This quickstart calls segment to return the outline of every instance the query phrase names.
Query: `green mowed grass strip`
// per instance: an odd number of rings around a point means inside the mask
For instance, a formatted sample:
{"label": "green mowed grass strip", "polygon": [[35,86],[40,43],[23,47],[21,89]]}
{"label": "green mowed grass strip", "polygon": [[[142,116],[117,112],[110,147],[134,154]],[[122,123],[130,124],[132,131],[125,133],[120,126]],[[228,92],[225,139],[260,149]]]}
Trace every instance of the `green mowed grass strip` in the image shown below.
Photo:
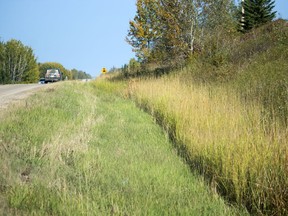
{"label": "green mowed grass strip", "polygon": [[0,166],[2,173],[0,177],[0,213],[10,215],[107,215],[111,214],[122,215],[243,215],[241,211],[226,205],[223,200],[208,190],[202,179],[193,174],[185,164],[177,155],[171,144],[159,126],[155,124],[151,116],[140,110],[131,102],[120,97],[113,93],[113,85],[102,83],[66,83],[62,85],[53,86],[29,99],[22,107],[12,109],[1,115],[0,134],[1,145]]}

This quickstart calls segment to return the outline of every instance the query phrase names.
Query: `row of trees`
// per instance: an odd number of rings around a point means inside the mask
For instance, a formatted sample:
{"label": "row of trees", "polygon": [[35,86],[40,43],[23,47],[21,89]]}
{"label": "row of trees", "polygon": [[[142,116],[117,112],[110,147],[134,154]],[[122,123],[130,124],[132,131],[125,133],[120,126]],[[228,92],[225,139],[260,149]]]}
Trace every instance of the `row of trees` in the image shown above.
{"label": "row of trees", "polygon": [[73,69],[71,70],[72,78],[76,80],[79,79],[91,79],[92,77],[91,75],[83,71],[75,69]]}
{"label": "row of trees", "polygon": [[91,79],[91,75],[83,71],[75,69],[69,70],[65,68],[62,64],[54,62],[38,63],[36,58],[31,47],[23,45],[21,41],[15,40],[13,39],[5,43],[0,41],[0,84],[19,83],[29,83],[38,82],[39,78],[44,77],[47,70],[53,68],[58,68],[63,73],[63,77],[69,79]]}
{"label": "row of trees", "polygon": [[229,35],[233,35],[240,31],[246,32],[253,28],[272,20],[275,16],[276,12],[272,12],[274,5],[274,1],[268,0],[243,0],[239,6],[236,6],[234,0],[136,0],[137,12],[134,20],[130,21],[130,27],[126,40],[132,47],[141,63],[149,63],[153,62],[158,64],[165,65],[170,64],[175,65],[176,62],[181,62],[190,56],[207,49],[213,49],[213,46],[218,46],[219,42],[218,38]]}

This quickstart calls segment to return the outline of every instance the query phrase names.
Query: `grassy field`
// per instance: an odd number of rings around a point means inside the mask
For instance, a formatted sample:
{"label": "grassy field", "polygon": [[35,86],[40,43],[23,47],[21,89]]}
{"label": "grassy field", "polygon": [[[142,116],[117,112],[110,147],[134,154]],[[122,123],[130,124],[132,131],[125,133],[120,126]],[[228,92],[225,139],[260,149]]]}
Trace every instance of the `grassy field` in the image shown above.
{"label": "grassy field", "polygon": [[183,151],[183,156],[194,170],[198,170],[210,182],[212,187],[227,199],[240,205],[246,206],[249,211],[255,214],[282,215],[287,215],[288,179],[288,171],[287,166],[288,158],[287,137],[287,128],[283,127],[282,123],[275,120],[270,126],[263,119],[264,107],[254,101],[244,102],[234,88],[223,85],[208,85],[183,82],[180,76],[168,76],[160,79],[135,80],[131,81],[126,94],[145,110],[152,114],[158,123],[164,127],[179,148]]}
{"label": "grassy field", "polygon": [[242,215],[246,213],[226,205],[222,199],[214,192],[208,189],[203,179],[194,174],[178,155],[169,140],[160,127],[156,124],[151,116],[137,108],[134,103],[119,96],[114,92],[121,92],[123,88],[121,83],[116,85],[104,82],[76,83],[67,83],[49,86],[41,92],[34,95],[25,101],[1,111],[0,116],[0,215]]}

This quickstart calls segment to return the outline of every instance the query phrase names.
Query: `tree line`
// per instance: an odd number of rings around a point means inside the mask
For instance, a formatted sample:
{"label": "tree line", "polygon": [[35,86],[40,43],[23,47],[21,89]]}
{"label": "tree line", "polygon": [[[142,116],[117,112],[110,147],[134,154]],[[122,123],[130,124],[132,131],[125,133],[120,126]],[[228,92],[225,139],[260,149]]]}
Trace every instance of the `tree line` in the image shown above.
{"label": "tree line", "polygon": [[[136,54],[137,60],[142,65],[149,65],[154,69],[159,67],[166,67],[184,63],[188,60],[204,52],[213,55],[222,42],[223,38],[229,39],[235,37],[235,35],[248,32],[252,29],[260,26],[274,19],[277,14],[273,10],[276,1],[268,0],[242,0],[239,5],[236,5],[234,0],[136,0],[137,11],[134,19],[130,21],[130,25],[126,41],[132,46],[133,50]],[[129,65],[125,65],[122,70],[125,74],[135,64],[134,59]]]}
{"label": "tree line", "polygon": [[91,75],[83,71],[75,69],[69,70],[65,68],[62,64],[55,62],[38,63],[33,50],[31,47],[25,45],[19,40],[12,39],[6,42],[0,41],[0,84],[33,83],[38,82],[39,78],[44,77],[47,70],[53,68],[58,68],[63,73],[63,77],[69,79],[90,79]]}

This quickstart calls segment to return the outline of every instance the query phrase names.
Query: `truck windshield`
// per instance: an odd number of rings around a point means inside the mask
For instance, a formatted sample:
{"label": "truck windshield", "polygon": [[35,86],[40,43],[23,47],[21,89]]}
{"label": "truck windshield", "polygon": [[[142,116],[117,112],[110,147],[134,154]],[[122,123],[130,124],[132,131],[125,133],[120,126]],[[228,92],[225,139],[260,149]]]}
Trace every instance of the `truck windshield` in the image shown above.
{"label": "truck windshield", "polygon": [[47,74],[52,74],[50,73],[59,74],[59,71],[56,69],[49,69],[51,70],[47,70]]}

